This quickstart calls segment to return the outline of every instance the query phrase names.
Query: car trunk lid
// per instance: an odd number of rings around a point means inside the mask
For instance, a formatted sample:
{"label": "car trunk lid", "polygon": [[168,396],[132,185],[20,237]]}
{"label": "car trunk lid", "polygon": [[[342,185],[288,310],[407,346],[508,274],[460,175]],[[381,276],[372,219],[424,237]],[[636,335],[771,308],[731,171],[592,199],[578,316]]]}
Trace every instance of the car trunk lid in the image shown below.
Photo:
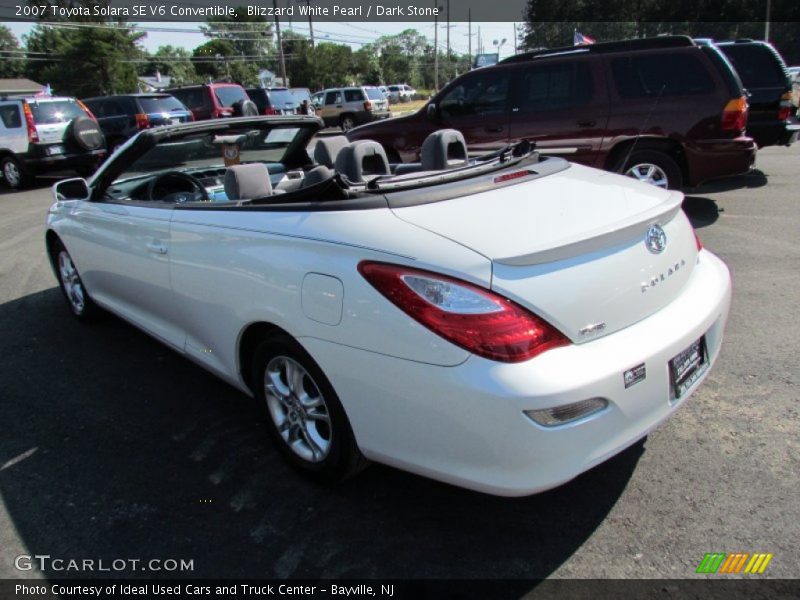
{"label": "car trunk lid", "polygon": [[[438,234],[483,254],[493,262],[492,288],[542,316],[577,343],[612,333],[649,316],[676,298],[691,275],[697,252],[693,231],[681,209],[682,194],[669,192],[609,173],[574,165],[570,169],[531,181],[437,203],[395,208],[397,217]],[[648,248],[645,239],[652,226],[661,227],[667,240],[660,253]],[[660,237],[657,228],[651,236]]]}

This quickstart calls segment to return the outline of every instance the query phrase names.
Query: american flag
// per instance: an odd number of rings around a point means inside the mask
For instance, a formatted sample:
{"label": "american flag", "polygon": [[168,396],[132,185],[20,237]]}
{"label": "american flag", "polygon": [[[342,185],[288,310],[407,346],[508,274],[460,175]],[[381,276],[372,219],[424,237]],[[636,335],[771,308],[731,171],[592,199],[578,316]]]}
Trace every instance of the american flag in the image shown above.
{"label": "american flag", "polygon": [[595,39],[581,33],[576,30],[575,29],[574,34],[573,42],[574,46],[583,45],[595,44]]}

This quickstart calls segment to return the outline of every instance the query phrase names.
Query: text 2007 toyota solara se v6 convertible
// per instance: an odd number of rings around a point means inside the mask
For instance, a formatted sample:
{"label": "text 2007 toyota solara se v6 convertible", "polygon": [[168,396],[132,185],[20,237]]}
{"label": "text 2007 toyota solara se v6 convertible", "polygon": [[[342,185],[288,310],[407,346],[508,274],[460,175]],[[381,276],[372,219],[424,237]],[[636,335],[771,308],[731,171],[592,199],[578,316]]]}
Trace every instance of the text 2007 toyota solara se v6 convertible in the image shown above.
{"label": "text 2007 toyota solara se v6 convertible", "polygon": [[420,164],[392,166],[376,142],[323,137],[308,151],[321,122],[313,117],[260,117],[178,125],[143,132],[123,146],[90,180],[66,180],[54,185],[55,199],[46,220],[46,244],[55,272],[73,314],[87,320],[102,307],[127,320],[261,402],[277,446],[296,467],[329,480],[357,472],[369,459],[461,486],[499,495],[525,495],[560,485],[639,440],[683,404],[707,374],[719,353],[730,301],[730,279],[726,265],[702,247],[680,206],[683,196],[617,175],[538,155],[525,143],[470,160],[459,131],[443,129],[426,140]]}

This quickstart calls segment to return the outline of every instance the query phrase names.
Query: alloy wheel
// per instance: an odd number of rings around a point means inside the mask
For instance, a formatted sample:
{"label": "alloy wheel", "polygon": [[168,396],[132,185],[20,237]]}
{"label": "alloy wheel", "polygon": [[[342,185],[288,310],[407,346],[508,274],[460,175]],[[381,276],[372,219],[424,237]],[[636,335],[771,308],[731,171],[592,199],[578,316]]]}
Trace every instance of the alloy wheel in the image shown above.
{"label": "alloy wheel", "polygon": [[3,165],[3,176],[10,187],[15,188],[19,186],[22,179],[22,176],[18,166],[13,160],[6,160]]}
{"label": "alloy wheel", "polygon": [[668,178],[664,170],[657,165],[650,163],[641,163],[630,167],[625,173],[625,175],[646,183],[665,189],[667,189],[669,183]]}
{"label": "alloy wheel", "polygon": [[264,377],[265,394],[269,413],[282,439],[295,454],[304,460],[314,463],[322,462],[327,456],[331,448],[332,436],[331,415],[320,388],[309,373],[300,363],[286,356],[275,356],[268,362]]}
{"label": "alloy wheel", "polygon": [[69,254],[64,249],[58,253],[58,269],[60,278],[67,298],[71,307],[76,314],[81,315],[84,311],[86,307],[86,297],[82,282]]}

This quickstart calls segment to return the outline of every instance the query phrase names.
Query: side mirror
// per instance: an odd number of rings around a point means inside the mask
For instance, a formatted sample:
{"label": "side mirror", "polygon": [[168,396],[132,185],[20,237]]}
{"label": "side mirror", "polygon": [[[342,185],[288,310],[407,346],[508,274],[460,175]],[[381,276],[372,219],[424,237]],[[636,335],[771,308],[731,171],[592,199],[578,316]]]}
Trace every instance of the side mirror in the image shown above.
{"label": "side mirror", "polygon": [[439,114],[438,109],[435,103],[431,102],[427,105],[427,118],[430,120],[435,122],[439,120]]}
{"label": "side mirror", "polygon": [[52,188],[54,197],[56,201],[73,200],[89,200],[91,194],[90,189],[86,180],[82,178],[72,178],[57,182]]}

